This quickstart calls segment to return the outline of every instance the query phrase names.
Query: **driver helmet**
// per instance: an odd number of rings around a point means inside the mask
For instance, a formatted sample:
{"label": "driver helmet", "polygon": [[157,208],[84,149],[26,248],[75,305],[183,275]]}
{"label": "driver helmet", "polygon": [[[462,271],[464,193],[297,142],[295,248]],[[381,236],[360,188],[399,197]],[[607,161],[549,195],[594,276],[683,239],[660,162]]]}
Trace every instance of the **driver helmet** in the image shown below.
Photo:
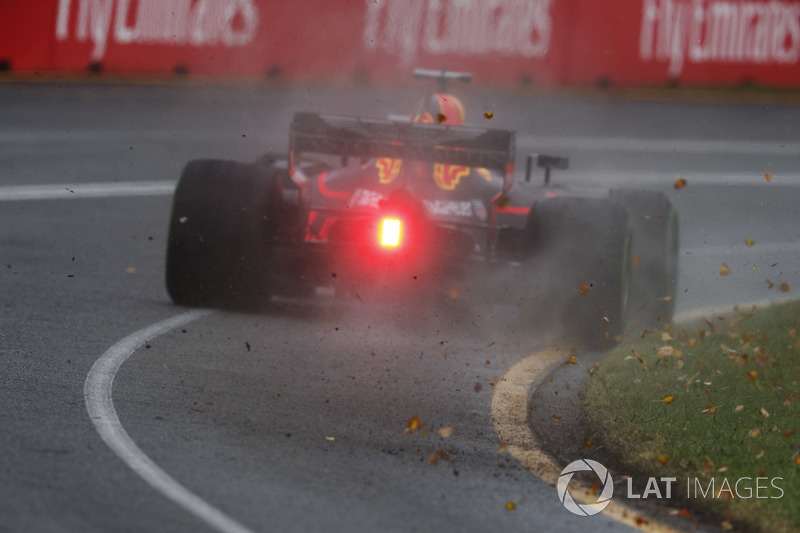
{"label": "driver helmet", "polygon": [[440,124],[451,125],[461,125],[464,123],[465,113],[464,108],[460,100],[451,94],[441,93],[432,93],[421,99],[411,117],[411,122],[420,123]]}

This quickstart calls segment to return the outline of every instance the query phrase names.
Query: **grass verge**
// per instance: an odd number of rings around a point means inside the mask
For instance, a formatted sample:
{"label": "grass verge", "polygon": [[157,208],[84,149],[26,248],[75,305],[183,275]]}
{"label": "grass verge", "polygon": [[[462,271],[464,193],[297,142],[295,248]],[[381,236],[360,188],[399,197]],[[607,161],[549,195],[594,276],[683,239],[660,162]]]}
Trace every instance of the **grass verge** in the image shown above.
{"label": "grass verge", "polygon": [[739,308],[734,313],[676,327],[664,333],[644,333],[637,342],[621,345],[611,352],[588,381],[583,400],[584,415],[590,430],[622,469],[632,471],[632,477],[677,477],[672,496],[676,504],[718,516],[723,529],[744,529],[769,532],[800,531],[800,335],[800,301],[763,308]]}

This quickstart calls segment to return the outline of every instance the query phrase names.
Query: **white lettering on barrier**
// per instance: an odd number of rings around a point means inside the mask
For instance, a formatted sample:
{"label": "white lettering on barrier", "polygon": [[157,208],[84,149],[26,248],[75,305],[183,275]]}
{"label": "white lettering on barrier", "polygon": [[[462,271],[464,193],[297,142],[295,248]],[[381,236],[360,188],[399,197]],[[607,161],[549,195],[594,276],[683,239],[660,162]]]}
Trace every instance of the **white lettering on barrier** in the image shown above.
{"label": "white lettering on barrier", "polygon": [[796,64],[800,58],[800,3],[788,1],[686,0],[643,0],[639,56],[644,61],[669,61],[668,73],[673,77],[679,76],[687,60],[693,63]]}
{"label": "white lettering on barrier", "polygon": [[380,1],[366,0],[366,13],[362,39],[367,50],[382,50],[399,56],[403,65],[407,66],[413,63],[419,51],[432,55],[453,54],[486,55],[493,54],[518,55],[529,58],[546,56],[550,46],[552,27],[552,19],[550,14],[551,0],[386,0]]}
{"label": "white lettering on barrier", "polygon": [[92,61],[102,61],[110,38],[119,44],[209,45],[222,45],[227,47],[244,46],[252,41],[258,29],[259,13],[253,0],[76,0],[77,14],[73,8],[73,0],[59,0],[56,25],[56,37],[60,42],[69,39],[71,35],[80,42],[91,40],[94,46],[91,57]]}

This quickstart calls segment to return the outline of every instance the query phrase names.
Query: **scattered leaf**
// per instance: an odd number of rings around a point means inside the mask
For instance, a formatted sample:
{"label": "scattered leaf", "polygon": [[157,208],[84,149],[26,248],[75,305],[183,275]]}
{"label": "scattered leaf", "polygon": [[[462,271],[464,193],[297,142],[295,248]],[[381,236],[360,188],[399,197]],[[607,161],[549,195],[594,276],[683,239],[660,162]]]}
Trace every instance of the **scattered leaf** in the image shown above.
{"label": "scattered leaf", "polygon": [[632,264],[635,266],[641,261],[641,257],[637,255],[638,256],[634,256],[632,260]]}
{"label": "scattered leaf", "polygon": [[566,360],[564,364],[567,365],[576,365],[577,363],[577,357],[576,359],[575,355],[570,355],[570,357]]}
{"label": "scattered leaf", "polygon": [[772,174],[768,172],[764,175],[766,181],[770,182],[772,178]]}
{"label": "scattered leaf", "polygon": [[335,441],[335,437],[331,436],[326,436],[325,438],[326,440],[331,442]]}
{"label": "scattered leaf", "polygon": [[650,330],[645,329],[642,333],[641,336],[641,338],[644,338],[649,334],[653,332]]}
{"label": "scattered leaf", "polygon": [[669,462],[669,458],[665,455],[663,454],[659,454],[656,459],[657,459],[658,462],[664,465],[665,465]]}
{"label": "scattered leaf", "polygon": [[501,453],[505,453],[507,450],[507,442],[503,441],[500,443],[499,452]]}
{"label": "scattered leaf", "polygon": [[730,275],[731,271],[729,267],[726,263],[723,263],[719,270],[720,271],[720,275],[725,276]]}
{"label": "scattered leaf", "polygon": [[506,502],[505,506],[506,510],[511,511],[515,510],[516,508],[516,503],[510,500]]}
{"label": "scattered leaf", "polygon": [[768,418],[770,415],[768,411],[766,411],[763,407],[759,409],[761,414],[764,418]]}
{"label": "scattered leaf", "polygon": [[751,247],[754,245],[754,241],[752,238],[748,238],[744,240],[747,247]]}
{"label": "scattered leaf", "polygon": [[687,181],[683,178],[679,178],[675,181],[674,186],[674,187],[677,191],[684,188],[688,185]]}
{"label": "scattered leaf", "polygon": [[560,416],[554,416],[552,421],[556,423],[561,421],[562,417]]}
{"label": "scattered leaf", "polygon": [[756,370],[752,370],[748,372],[747,371],[747,376],[751,381],[755,381],[757,377],[758,373],[758,371]]}
{"label": "scattered leaf", "polygon": [[754,428],[748,431],[748,435],[753,438],[757,438],[761,435],[761,431],[760,428]]}
{"label": "scattered leaf", "polygon": [[579,291],[582,296],[586,296],[592,290],[592,286],[584,282],[581,282],[579,286]]}
{"label": "scattered leaf", "polygon": [[790,289],[788,283],[784,282],[779,286],[779,289],[783,292],[789,292]]}
{"label": "scattered leaf", "polygon": [[486,111],[483,116],[487,119],[492,119],[493,117],[493,112],[491,111]]}
{"label": "scattered leaf", "polygon": [[410,430],[410,432],[417,431],[420,427],[420,420],[418,415],[414,415],[414,416],[408,419],[407,422],[407,430]]}
{"label": "scattered leaf", "polygon": [[582,449],[585,450],[591,447],[592,446],[592,442],[590,438],[585,436],[582,440]]}
{"label": "scattered leaf", "polygon": [[449,427],[446,427],[440,428],[438,432],[440,437],[444,439],[451,437],[454,431],[453,428],[448,426]]}
{"label": "scattered leaf", "polygon": [[715,405],[711,404],[710,403],[703,411],[703,413],[715,414],[716,409]]}
{"label": "scattered leaf", "polygon": [[784,438],[788,438],[792,436],[796,433],[796,429],[794,428],[790,429],[788,429],[783,432],[783,436]]}
{"label": "scattered leaf", "polygon": [[744,406],[740,404],[741,405],[737,405],[734,410],[735,412],[739,412],[743,410],[744,408]]}
{"label": "scattered leaf", "polygon": [[438,112],[436,116],[438,124],[440,124],[444,123],[447,119],[446,115],[439,113]]}
{"label": "scattered leaf", "polygon": [[126,269],[126,273],[129,274],[135,274],[137,270],[136,269],[135,267],[127,267]]}
{"label": "scattered leaf", "polygon": [[476,382],[474,388],[475,392],[478,393],[482,390],[482,383],[480,382]]}
{"label": "scattered leaf", "polygon": [[667,395],[663,397],[662,402],[668,404],[672,404],[675,400],[675,396],[673,395]]}
{"label": "scattered leaf", "polygon": [[659,348],[658,353],[659,358],[662,359],[666,357],[670,356],[674,354],[674,349],[671,345],[666,345]]}
{"label": "scattered leaf", "polygon": [[429,463],[434,465],[438,464],[438,459],[435,452],[431,452],[428,458]]}

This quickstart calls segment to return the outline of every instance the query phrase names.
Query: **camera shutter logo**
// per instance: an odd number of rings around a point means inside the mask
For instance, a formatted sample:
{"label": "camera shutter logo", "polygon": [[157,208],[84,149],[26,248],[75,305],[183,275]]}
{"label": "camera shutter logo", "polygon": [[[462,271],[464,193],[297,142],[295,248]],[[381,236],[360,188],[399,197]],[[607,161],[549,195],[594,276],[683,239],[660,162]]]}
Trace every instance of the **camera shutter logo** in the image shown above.
{"label": "camera shutter logo", "polygon": [[[613,482],[610,474],[606,468],[601,464],[595,461],[588,459],[582,459],[570,463],[560,474],[557,484],[557,488],[559,499],[568,511],[580,516],[591,516],[602,512],[609,504],[613,495]],[[575,472],[580,471],[594,471],[602,483],[603,487],[600,495],[596,503],[590,504],[578,504],[573,498],[568,490],[568,486]]]}

